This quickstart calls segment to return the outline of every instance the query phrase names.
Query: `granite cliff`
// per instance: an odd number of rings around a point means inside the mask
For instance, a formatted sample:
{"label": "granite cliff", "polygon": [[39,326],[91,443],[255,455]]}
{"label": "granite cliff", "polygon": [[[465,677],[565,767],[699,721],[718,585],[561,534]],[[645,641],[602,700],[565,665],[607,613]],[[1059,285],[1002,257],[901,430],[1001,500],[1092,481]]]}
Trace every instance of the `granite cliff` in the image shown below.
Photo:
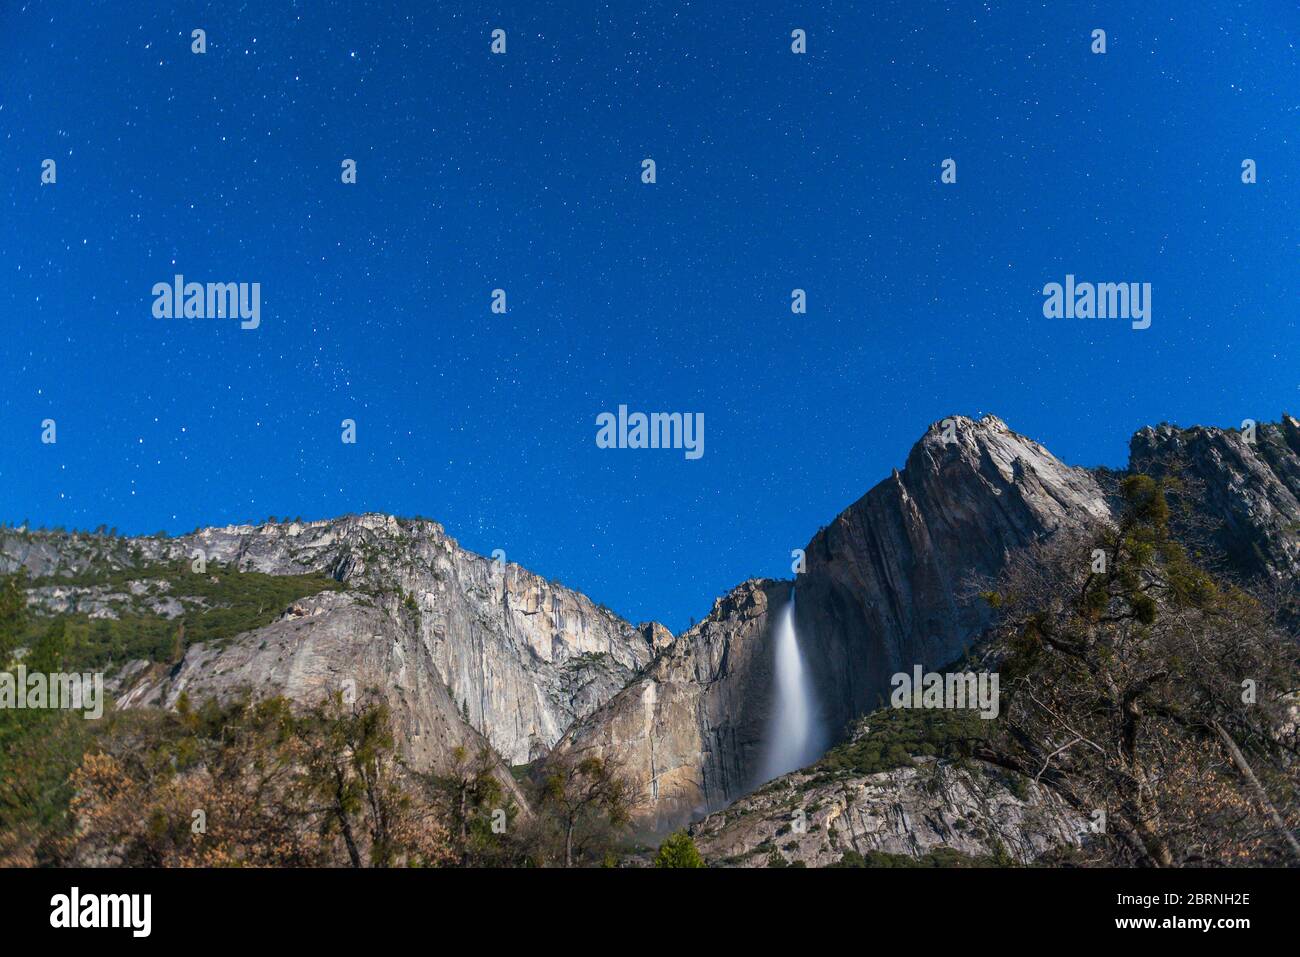
{"label": "granite cliff", "polygon": [[[578,593],[510,564],[464,551],[437,523],[370,514],[320,522],[291,522],[204,529],[179,538],[103,538],[95,536],[9,535],[0,542],[0,572],[23,568],[37,583],[28,600],[43,611],[76,611],[111,616],[123,599],[145,597],[155,614],[178,615],[186,602],[186,576],[160,584],[131,584],[128,595],[58,583],[96,569],[127,570],[163,561],[188,564],[201,552],[205,562],[227,563],[240,569],[281,576],[324,571],[358,595],[350,604],[316,607],[295,631],[301,637],[290,656],[269,636],[253,633],[224,651],[191,645],[179,672],[185,683],[216,689],[229,684],[214,677],[237,670],[253,681],[274,680],[292,691],[301,688],[302,661],[322,655],[334,661],[337,676],[397,688],[415,704],[429,686],[403,687],[416,664],[508,763],[524,763],[547,751],[568,726],[619,690],[665,640],[664,629],[649,625],[637,628]],[[384,669],[348,673],[348,661],[387,662]],[[390,657],[394,644],[403,646],[401,656]]]}
{"label": "granite cliff", "polygon": [[706,620],[682,635],[624,690],[574,726],[558,747],[619,758],[639,790],[641,820],[659,830],[722,807],[756,786],[772,683],[769,614],[797,588],[797,631],[823,707],[822,724],[836,731],[878,704],[892,674],[913,666],[936,667],[956,659],[988,623],[988,612],[966,583],[997,574],[1009,552],[1060,529],[1109,518],[1104,493],[1089,471],[1063,465],[1040,445],[1013,432],[1000,420],[990,415],[977,421],[960,416],[933,425],[909,455],[907,463],[819,531],[806,548],[806,571],[793,582],[747,582],[719,600]]}
{"label": "granite cliff", "polygon": [[1247,430],[1229,430],[1207,427],[1179,428],[1165,424],[1140,430],[1131,441],[1131,469],[1158,476],[1168,476],[1194,480],[1187,496],[1210,539],[1237,573],[1246,579],[1263,577],[1278,582],[1293,582],[1300,573],[1300,422],[1286,414],[1279,423],[1259,423],[1252,437]]}
{"label": "granite cliff", "polygon": [[829,724],[838,728],[880,704],[890,676],[919,664],[929,669],[955,661],[987,626],[991,611],[977,596],[977,585],[998,575],[1009,553],[1058,531],[1108,520],[1111,512],[1100,484],[1089,470],[1064,465],[1040,444],[1014,432],[993,415],[975,421],[960,416],[934,424],[910,452],[905,465],[838,516],[807,545],[807,572],[799,577],[798,630],[827,705]]}

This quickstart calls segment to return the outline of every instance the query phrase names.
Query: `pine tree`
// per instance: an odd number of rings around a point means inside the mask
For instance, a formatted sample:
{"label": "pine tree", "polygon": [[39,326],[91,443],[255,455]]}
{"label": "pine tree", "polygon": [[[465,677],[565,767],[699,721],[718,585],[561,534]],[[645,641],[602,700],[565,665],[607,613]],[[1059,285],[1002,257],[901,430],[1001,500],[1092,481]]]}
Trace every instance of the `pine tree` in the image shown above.
{"label": "pine tree", "polygon": [[683,831],[677,831],[670,835],[659,847],[654,863],[655,868],[705,868],[704,861],[690,835]]}
{"label": "pine tree", "polygon": [[16,649],[26,621],[26,596],[23,586],[25,577],[22,573],[0,577],[0,669],[7,665]]}

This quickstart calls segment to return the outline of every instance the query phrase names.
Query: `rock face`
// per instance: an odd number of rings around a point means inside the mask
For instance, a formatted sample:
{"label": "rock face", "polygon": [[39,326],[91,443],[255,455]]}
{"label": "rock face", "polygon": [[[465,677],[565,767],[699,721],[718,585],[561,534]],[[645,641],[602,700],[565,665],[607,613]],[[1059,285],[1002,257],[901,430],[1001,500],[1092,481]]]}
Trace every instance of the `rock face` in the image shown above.
{"label": "rock face", "polygon": [[1012,783],[1000,770],[978,761],[965,766],[924,758],[912,766],[821,784],[816,776],[801,771],[783,777],[692,826],[691,834],[710,866],[764,867],[774,851],[786,862],[815,867],[839,863],[850,850],[864,856],[873,850],[918,857],[942,847],[974,857],[994,857],[1000,850],[1021,863],[1030,863],[1048,850],[1081,843],[1088,826],[1053,793],[1030,782]]}
{"label": "rock face", "polygon": [[[326,592],[296,602],[277,622],[242,635],[219,648],[199,643],[190,646],[180,664],[167,671],[157,666],[122,682],[118,707],[174,707],[183,692],[195,703],[214,697],[224,702],[250,691],[257,696],[282,695],[293,701],[313,704],[339,692],[346,702],[380,696],[391,708],[394,734],[404,755],[418,768],[446,770],[451,749],[460,746],[475,755],[485,740],[463,721],[416,626],[415,615],[395,600],[375,600],[355,592]],[[510,780],[504,768],[498,776]]]}
{"label": "rock face", "polygon": [[751,579],[716,601],[710,615],[666,647],[632,682],[588,718],[577,723],[556,748],[560,751],[594,755],[615,762],[631,781],[637,793],[636,818],[644,825],[659,831],[723,805],[754,786],[765,736],[772,678],[768,620],[789,596],[790,582]]}
{"label": "rock face", "polygon": [[415,634],[455,703],[509,763],[524,763],[545,752],[576,718],[585,716],[620,689],[666,640],[663,626],[644,625],[640,630],[580,594],[518,567],[466,552],[434,522],[369,514],[322,522],[298,522],[205,529],[179,538],[100,539],[9,536],[0,545],[0,572],[24,566],[32,576],[80,573],[96,565],[119,570],[141,562],[191,560],[198,549],[206,559],[275,575],[323,571],[367,594],[412,600]]}
{"label": "rock face", "polygon": [[1262,423],[1257,426],[1253,444],[1238,431],[1203,427],[1183,429],[1168,425],[1140,430],[1131,441],[1130,469],[1158,476],[1177,475],[1194,478],[1202,488],[1192,498],[1233,567],[1247,577],[1263,576],[1279,581],[1293,581],[1300,573],[1300,422],[1285,414],[1279,424]]}
{"label": "rock face", "polygon": [[956,660],[989,623],[989,610],[973,592],[973,582],[998,575],[1009,553],[1056,531],[1109,519],[1110,510],[1100,486],[1089,471],[1064,465],[1042,446],[1010,430],[999,418],[988,416],[977,421],[958,416],[932,426],[909,454],[905,468],[876,486],[814,537],[806,549],[807,570],[798,580],[797,626],[801,644],[823,696],[828,726],[839,729],[888,698],[889,676],[918,664],[930,669]]}
{"label": "rock face", "polygon": [[[840,729],[887,697],[890,676],[919,664],[929,670],[957,659],[988,623],[990,613],[975,596],[962,596],[963,582],[998,574],[1010,552],[1061,529],[1108,519],[1111,514],[1100,486],[1087,470],[1064,466],[1042,446],[1011,431],[1001,420],[991,416],[975,421],[961,417],[934,424],[909,455],[905,469],[875,487],[814,537],[806,549],[807,571],[797,579],[797,629],[800,646],[818,692],[824,727]],[[682,635],[624,690],[567,733],[559,747],[617,758],[640,791],[639,819],[660,831],[727,804],[754,787],[768,728],[772,685],[774,612],[790,595],[791,582],[747,582],[717,603],[707,619]]]}

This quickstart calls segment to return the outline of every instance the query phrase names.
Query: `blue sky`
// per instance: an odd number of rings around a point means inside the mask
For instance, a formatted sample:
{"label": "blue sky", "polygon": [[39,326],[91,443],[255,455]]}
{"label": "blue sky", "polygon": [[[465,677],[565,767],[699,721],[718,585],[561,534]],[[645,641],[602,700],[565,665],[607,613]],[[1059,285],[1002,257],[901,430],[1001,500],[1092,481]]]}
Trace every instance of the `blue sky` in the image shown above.
{"label": "blue sky", "polygon": [[[1298,408],[1300,13],[1292,2],[1123,3],[706,3],[378,4],[270,1],[258,4],[22,2],[0,5],[0,317],[0,518],[143,533],[279,517],[323,518],[367,509],[436,518],[464,544],[573,585],[633,620],[657,618],[678,630],[744,577],[789,574],[789,552],[898,465],[931,420],[993,411],[1073,464],[1125,464],[1130,433],[1155,421],[1229,425]],[[1070,273],[1082,280],[1151,282],[1153,325],[1043,318],[1041,287]],[[693,462],[678,451],[597,449],[595,417],[621,404],[640,411],[704,412],[706,454]],[[152,318],[152,286],[180,272],[190,280],[261,282],[262,324]],[[790,313],[791,289],[807,290],[808,314]],[[342,159],[358,160],[358,183],[340,183]],[[507,54],[491,55],[489,33],[506,29]],[[957,184],[938,182],[944,158],[957,160]],[[794,27],[808,31],[807,55],[789,50]],[[508,313],[489,312],[492,289],[506,289]],[[1242,159],[1257,161],[1259,183],[1241,184]],[[57,184],[40,184],[43,159],[57,160]],[[193,28],[207,30],[208,52],[190,53]],[[1107,30],[1107,53],[1090,53],[1092,29]],[[44,418],[57,421],[57,444],[39,442]],[[357,444],[340,442],[342,419],[357,421]],[[639,181],[645,157],[657,162],[657,183]]]}

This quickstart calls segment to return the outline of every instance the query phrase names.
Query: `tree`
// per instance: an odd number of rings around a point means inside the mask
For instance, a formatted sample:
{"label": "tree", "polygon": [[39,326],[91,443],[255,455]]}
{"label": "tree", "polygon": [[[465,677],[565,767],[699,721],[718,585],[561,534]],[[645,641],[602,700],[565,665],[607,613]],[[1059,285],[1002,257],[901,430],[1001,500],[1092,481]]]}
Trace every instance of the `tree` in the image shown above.
{"label": "tree", "polygon": [[0,670],[8,665],[16,651],[26,620],[25,573],[21,572],[0,577]]}
{"label": "tree", "polygon": [[169,656],[169,660],[171,664],[178,664],[183,660],[185,653],[185,624],[183,620],[179,622],[173,638]]}
{"label": "tree", "polygon": [[463,746],[456,746],[451,752],[451,765],[446,773],[425,775],[426,785],[441,806],[442,816],[448,823],[454,852],[461,866],[487,863],[500,857],[503,850],[502,836],[493,829],[493,818],[504,813],[507,826],[519,811],[507,798],[501,783],[496,776],[496,759],[489,745],[483,744],[471,758],[470,750]]}
{"label": "tree", "polygon": [[363,849],[371,866],[391,866],[403,855],[401,826],[411,808],[409,795],[404,794],[398,780],[399,770],[387,704],[377,703],[347,707],[337,692],[322,705],[294,721],[294,736],[301,746],[302,769],[296,787],[308,806],[308,813],[318,817],[323,834],[340,834],[352,867],[363,867]]}
{"label": "tree", "polygon": [[1095,840],[1110,862],[1151,866],[1300,862],[1293,830],[1300,824],[1300,787],[1293,771],[1300,751],[1294,734],[1287,735],[1289,697],[1300,685],[1293,645],[1277,628],[1270,611],[1241,589],[1223,588],[1192,563],[1171,535],[1167,485],[1135,474],[1121,482],[1123,506],[1117,523],[1080,536],[1063,535],[1012,560],[997,590],[987,596],[1002,614],[992,654],[1001,669],[1002,713],[995,737],[975,755],[1016,770],[1053,789],[1086,818],[1102,825]]}
{"label": "tree", "polygon": [[70,829],[59,842],[58,864],[135,866],[319,866],[332,863],[329,844],[304,825],[305,814],[286,800],[296,767],[290,734],[293,718],[285,699],[270,698],[251,706],[238,701],[224,707],[211,700],[196,710],[182,693],[175,713],[110,713],[109,726],[71,774]]}
{"label": "tree", "polygon": [[[565,753],[548,762],[544,772],[541,799],[542,806],[555,814],[563,840],[563,859],[565,868],[574,866],[575,853],[588,849],[584,844],[598,842],[606,831],[618,832],[630,822],[631,788],[608,760],[593,756],[583,758]],[[595,839],[587,843],[583,838],[588,836]]]}
{"label": "tree", "polygon": [[51,621],[38,638],[34,641],[25,661],[29,672],[37,672],[49,675],[63,671],[68,644],[67,635],[67,620],[61,617]]}
{"label": "tree", "polygon": [[418,790],[394,755],[386,707],[372,702],[346,709],[338,698],[296,714],[284,698],[222,705],[211,699],[196,710],[183,694],[174,713],[116,714],[112,728],[72,773],[71,827],[55,863],[133,866],[350,866],[437,865],[450,859],[446,835],[432,808],[415,801]]}
{"label": "tree", "polygon": [[703,868],[705,864],[691,836],[684,831],[677,831],[669,836],[659,847],[654,863],[655,868]]}

